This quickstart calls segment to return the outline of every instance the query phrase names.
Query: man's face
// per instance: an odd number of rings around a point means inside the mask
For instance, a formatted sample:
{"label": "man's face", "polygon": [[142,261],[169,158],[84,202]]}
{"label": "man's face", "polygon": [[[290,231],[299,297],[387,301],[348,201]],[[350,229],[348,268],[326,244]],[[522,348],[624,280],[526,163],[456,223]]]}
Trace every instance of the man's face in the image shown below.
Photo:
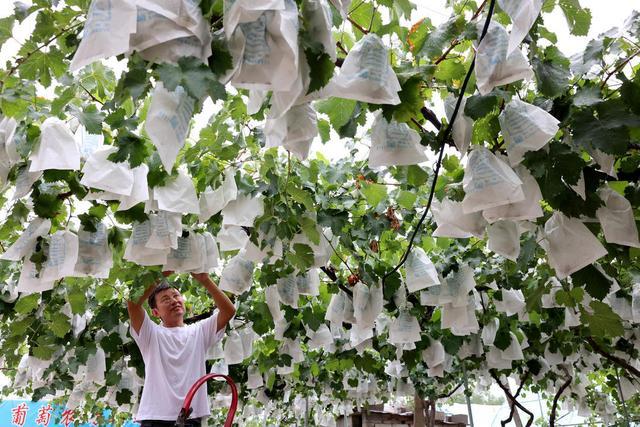
{"label": "man's face", "polygon": [[156,307],[151,311],[154,315],[161,318],[165,323],[169,320],[181,319],[185,313],[184,300],[178,289],[171,288],[159,292],[155,297]]}

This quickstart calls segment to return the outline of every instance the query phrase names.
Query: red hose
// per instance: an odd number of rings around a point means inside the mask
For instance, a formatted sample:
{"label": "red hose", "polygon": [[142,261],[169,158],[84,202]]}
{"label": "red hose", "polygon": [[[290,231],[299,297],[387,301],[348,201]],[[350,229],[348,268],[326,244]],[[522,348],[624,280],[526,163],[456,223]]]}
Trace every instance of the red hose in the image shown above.
{"label": "red hose", "polygon": [[207,374],[196,381],[187,393],[176,424],[179,426],[183,426],[188,417],[192,411],[191,403],[198,389],[209,380],[215,378],[224,378],[230,387],[232,394],[232,400],[224,427],[232,427],[233,420],[237,409],[238,397],[237,387],[230,376],[219,374]]}

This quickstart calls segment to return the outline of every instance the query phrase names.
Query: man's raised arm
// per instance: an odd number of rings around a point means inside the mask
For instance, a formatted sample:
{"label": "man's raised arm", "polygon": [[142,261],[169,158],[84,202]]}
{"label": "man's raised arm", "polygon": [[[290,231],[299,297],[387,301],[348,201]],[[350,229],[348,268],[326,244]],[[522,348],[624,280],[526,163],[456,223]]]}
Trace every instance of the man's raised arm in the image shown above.
{"label": "man's raised arm", "polygon": [[215,303],[219,311],[217,321],[217,331],[224,329],[230,320],[235,314],[235,307],[229,298],[220,290],[207,273],[190,273],[194,278],[205,287],[214,300]]}
{"label": "man's raised arm", "polygon": [[[144,320],[144,309],[142,306],[147,299],[149,297],[160,281],[157,281],[148,287],[140,298],[136,301],[127,301],[127,307],[131,324],[135,331],[139,333],[141,327]],[[161,273],[166,277],[174,273],[171,271],[166,271]]]}

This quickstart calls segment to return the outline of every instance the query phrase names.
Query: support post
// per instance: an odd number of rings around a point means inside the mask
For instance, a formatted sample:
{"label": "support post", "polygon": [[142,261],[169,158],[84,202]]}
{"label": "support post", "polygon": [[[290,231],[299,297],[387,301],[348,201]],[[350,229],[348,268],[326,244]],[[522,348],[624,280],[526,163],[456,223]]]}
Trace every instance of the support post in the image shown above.
{"label": "support post", "polygon": [[626,405],[625,399],[623,395],[620,381],[619,370],[619,369],[616,365],[616,376],[617,380],[618,390],[620,397],[621,402],[623,407],[623,411],[627,427],[630,427],[630,421],[629,416]]}
{"label": "support post", "polygon": [[429,402],[429,422],[428,426],[431,427],[435,427],[436,411],[436,400],[434,399],[430,399]]}
{"label": "support post", "polygon": [[470,427],[474,427],[471,402],[468,387],[468,381],[466,368],[463,362],[462,367],[463,365],[463,374],[464,388],[465,388],[464,392],[466,401],[469,420]]}
{"label": "support post", "polygon": [[414,395],[414,427],[426,427],[425,417],[425,413],[424,400],[419,396],[417,392]]}
{"label": "support post", "polygon": [[308,396],[305,396],[305,412],[304,427],[308,427],[308,406]]}

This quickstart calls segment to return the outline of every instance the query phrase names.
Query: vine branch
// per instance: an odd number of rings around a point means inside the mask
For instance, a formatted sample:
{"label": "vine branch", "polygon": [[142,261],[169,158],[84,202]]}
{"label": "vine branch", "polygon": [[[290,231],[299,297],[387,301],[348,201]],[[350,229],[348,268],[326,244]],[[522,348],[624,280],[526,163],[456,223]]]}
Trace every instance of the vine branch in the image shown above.
{"label": "vine branch", "polygon": [[627,425],[628,426],[630,426],[630,421],[625,399],[623,393],[620,380],[619,369],[620,368],[616,367],[616,375],[617,385],[619,395],[619,399],[622,404],[624,415]]}
{"label": "vine branch", "polygon": [[462,42],[457,38],[452,41],[450,45],[442,54],[442,55],[435,60],[434,64],[437,65],[444,61],[447,57],[450,52],[458,45]]}
{"label": "vine branch", "polygon": [[426,107],[422,107],[420,111],[424,118],[428,121],[433,124],[436,129],[439,130],[442,128],[442,124],[435,113],[431,110]]}
{"label": "vine branch", "polygon": [[[455,38],[451,43],[449,47],[442,53],[442,55],[435,60],[434,64],[437,65],[444,61],[448,56],[451,51],[462,42],[459,38]],[[470,22],[478,18],[478,17],[483,10],[489,0],[484,0],[483,2],[472,16]]]}
{"label": "vine branch", "polygon": [[[520,384],[514,395],[514,397],[516,400],[519,396],[530,373],[528,370],[521,378]],[[503,427],[507,425],[513,418],[515,410],[515,405],[511,404],[510,407],[510,412],[508,418],[500,422]]]}
{"label": "vine branch", "polygon": [[342,284],[343,283],[340,283],[336,274],[336,269],[331,266],[327,266],[329,267],[321,267],[320,269],[334,282],[335,282],[340,289],[351,298],[353,298],[353,292]]}
{"label": "vine branch", "polygon": [[378,8],[378,4],[376,3],[372,13],[371,16],[371,18],[368,29],[368,32],[370,32],[372,28],[375,16],[375,12],[376,13]]}
{"label": "vine branch", "polygon": [[632,54],[628,57],[611,71],[607,73],[606,77],[603,81],[600,87],[603,90],[606,85],[608,80],[616,73],[624,68],[633,58],[639,54],[640,54],[640,49],[638,49]]}
{"label": "vine branch", "polygon": [[567,370],[563,366],[561,368],[567,376],[566,380],[561,386],[558,390],[554,397],[550,416],[549,423],[550,427],[555,427],[556,418],[559,399],[563,392],[568,388],[572,381],[572,377]]}
{"label": "vine branch", "polygon": [[104,105],[104,103],[98,99],[80,82],[78,82],[78,85],[83,89],[85,93],[87,93],[92,100],[102,105]]}
{"label": "vine branch", "polygon": [[[48,46],[52,43],[58,38],[63,35],[82,24],[82,22],[79,22],[66,28],[55,34],[51,37],[45,42],[33,50],[29,52],[24,56],[17,59],[14,64],[7,72],[3,78],[0,82],[0,88],[2,88],[7,78],[11,76],[22,64],[29,60],[31,56]],[[77,18],[78,17],[74,17],[71,22]]]}
{"label": "vine branch", "polygon": [[345,266],[352,275],[356,275],[356,274],[351,268],[348,264],[337,251],[330,240],[331,239],[328,239],[324,233],[323,231],[322,234],[325,240],[326,240],[336,256],[340,259],[341,263],[345,265]]}
{"label": "vine branch", "polygon": [[69,205],[69,214],[65,225],[65,229],[67,229],[70,222],[72,216],[73,208],[70,197],[66,199]]}
{"label": "vine branch", "polygon": [[470,20],[472,21],[478,18],[481,12],[482,12],[488,1],[489,0],[484,0],[482,4],[480,5],[476,11],[472,16]]}
{"label": "vine branch", "polygon": [[622,367],[632,374],[639,378],[640,378],[640,371],[634,367],[624,360],[610,353],[605,350],[591,337],[586,337],[585,339],[596,352],[610,361],[619,366]]}
{"label": "vine branch", "polygon": [[[345,55],[349,54],[348,53],[348,52],[344,46],[339,40],[336,44],[337,48]],[[341,66],[343,64],[339,64],[339,65],[336,63],[337,66]]]}
{"label": "vine branch", "polygon": [[507,387],[501,382],[494,370],[492,370],[489,372],[498,385],[503,391],[512,404],[516,406],[521,410],[529,416],[529,420],[527,422],[526,427],[530,427],[532,425],[534,418],[533,413],[530,411],[519,402],[516,399],[511,393]]}
{"label": "vine branch", "polygon": [[463,384],[464,383],[459,383],[455,388],[448,393],[439,395],[435,398],[438,399],[443,399],[451,397]]}
{"label": "vine branch", "polygon": [[285,203],[287,207],[289,207],[288,198],[288,188],[289,180],[291,172],[291,153],[288,149],[287,152],[287,172],[284,189],[285,195]]}
{"label": "vine branch", "polygon": [[214,310],[213,308],[210,309],[200,314],[189,317],[184,319],[184,323],[187,324],[191,324],[204,319],[208,318],[213,314]]}
{"label": "vine branch", "polygon": [[71,191],[66,191],[68,192],[64,192],[57,195],[57,197],[59,200],[63,200],[67,199],[73,195],[73,192]]}
{"label": "vine branch", "polygon": [[369,31],[363,27],[350,17],[347,18],[350,23],[361,32],[366,35],[367,33],[368,35]]}

